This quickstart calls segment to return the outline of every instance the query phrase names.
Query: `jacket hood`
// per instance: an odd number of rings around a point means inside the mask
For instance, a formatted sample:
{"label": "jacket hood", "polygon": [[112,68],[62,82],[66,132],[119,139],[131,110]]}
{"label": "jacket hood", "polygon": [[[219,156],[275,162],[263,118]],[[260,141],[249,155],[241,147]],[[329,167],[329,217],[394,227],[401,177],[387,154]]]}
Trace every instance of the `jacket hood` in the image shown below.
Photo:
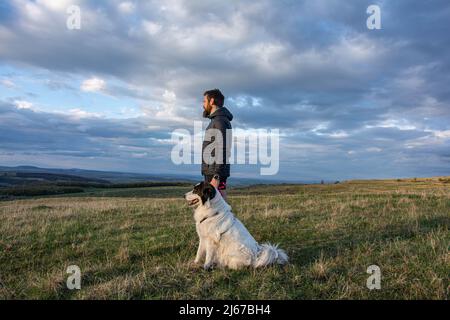
{"label": "jacket hood", "polygon": [[225,107],[220,107],[213,113],[208,116],[208,118],[213,119],[211,118],[220,117],[224,117],[228,118],[229,121],[232,121],[233,117],[233,116],[229,110]]}

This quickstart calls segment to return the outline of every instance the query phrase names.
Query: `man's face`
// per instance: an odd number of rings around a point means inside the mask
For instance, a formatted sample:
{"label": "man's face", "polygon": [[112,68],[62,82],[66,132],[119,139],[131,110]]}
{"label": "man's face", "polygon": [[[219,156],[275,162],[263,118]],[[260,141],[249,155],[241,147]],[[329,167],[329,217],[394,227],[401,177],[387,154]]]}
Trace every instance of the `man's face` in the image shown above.
{"label": "man's face", "polygon": [[207,115],[209,115],[212,109],[212,104],[213,106],[214,99],[209,99],[205,94],[204,98],[203,105],[205,112],[203,112]]}

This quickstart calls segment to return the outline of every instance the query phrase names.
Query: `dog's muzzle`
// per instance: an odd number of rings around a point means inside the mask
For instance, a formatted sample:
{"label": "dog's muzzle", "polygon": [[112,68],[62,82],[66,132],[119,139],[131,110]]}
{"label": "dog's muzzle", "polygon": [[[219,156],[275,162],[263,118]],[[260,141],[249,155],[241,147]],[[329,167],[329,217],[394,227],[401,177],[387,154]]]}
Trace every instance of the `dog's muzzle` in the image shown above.
{"label": "dog's muzzle", "polygon": [[188,199],[188,195],[191,193],[188,193],[184,195],[185,200],[188,202],[188,206],[194,206],[199,203],[199,199],[198,198],[190,199],[192,200]]}
{"label": "dog's muzzle", "polygon": [[192,200],[188,200],[188,204],[189,206],[193,206],[197,204],[199,201],[198,199],[194,199]]}

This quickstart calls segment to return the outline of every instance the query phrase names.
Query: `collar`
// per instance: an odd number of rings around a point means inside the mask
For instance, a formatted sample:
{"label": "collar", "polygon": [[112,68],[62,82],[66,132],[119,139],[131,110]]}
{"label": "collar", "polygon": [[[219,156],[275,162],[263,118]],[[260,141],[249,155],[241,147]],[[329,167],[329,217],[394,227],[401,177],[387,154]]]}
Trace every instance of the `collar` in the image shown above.
{"label": "collar", "polygon": [[201,223],[206,220],[217,215],[219,213],[217,210],[217,212],[210,216],[208,216],[202,219],[199,223]]}

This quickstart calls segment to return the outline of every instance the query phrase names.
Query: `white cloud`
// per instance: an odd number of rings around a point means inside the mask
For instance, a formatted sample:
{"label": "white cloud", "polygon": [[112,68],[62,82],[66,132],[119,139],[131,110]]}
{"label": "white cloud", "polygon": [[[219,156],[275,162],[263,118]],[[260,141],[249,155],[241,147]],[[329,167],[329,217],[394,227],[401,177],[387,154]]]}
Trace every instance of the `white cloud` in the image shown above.
{"label": "white cloud", "polygon": [[160,24],[148,20],[144,20],[142,23],[144,29],[149,35],[153,36],[157,34],[161,31],[162,27]]}
{"label": "white cloud", "polygon": [[148,157],[148,153],[147,152],[144,152],[140,153],[131,153],[131,156],[134,158],[143,158]]}
{"label": "white cloud", "polygon": [[155,116],[156,118],[165,119],[175,119],[179,118],[177,114],[178,109],[177,111],[176,105],[177,97],[175,93],[175,92],[169,90],[165,90],[162,96],[163,98],[163,102],[156,113],[155,112]]}
{"label": "white cloud", "polygon": [[33,107],[33,103],[29,102],[30,101],[20,100],[15,100],[14,103],[17,109],[32,109]]}
{"label": "white cloud", "polygon": [[446,130],[442,131],[433,131],[434,136],[442,139],[450,139],[450,130]]}
{"label": "white cloud", "polygon": [[154,123],[159,126],[176,125],[185,125],[192,126],[193,120],[187,112],[188,108],[179,103],[178,102],[176,93],[174,91],[165,89],[161,94],[161,97],[158,102],[154,102],[149,105],[144,105],[140,107],[141,113],[144,117],[148,117],[152,119],[152,124],[147,127],[152,128]]}
{"label": "white cloud", "polygon": [[87,92],[95,92],[104,91],[106,88],[106,84],[104,80],[96,77],[93,77],[89,79],[83,81],[81,85],[81,90]]}
{"label": "white cloud", "polygon": [[175,103],[177,98],[175,92],[169,90],[165,90],[163,94],[163,97],[166,102],[171,103]]}
{"label": "white cloud", "polygon": [[135,4],[129,1],[125,1],[127,2],[121,2],[118,7],[119,11],[126,14],[130,14],[134,12],[136,7]]}
{"label": "white cloud", "polygon": [[411,124],[408,120],[404,119],[389,119],[378,122],[374,125],[367,125],[364,127],[369,128],[395,128],[402,131],[407,130],[415,130],[417,129],[415,125]]}
{"label": "white cloud", "polygon": [[347,132],[340,130],[338,131],[336,131],[329,134],[330,137],[333,138],[345,138],[349,137],[349,134]]}
{"label": "white cloud", "polygon": [[84,118],[96,118],[101,117],[101,115],[97,113],[92,113],[78,108],[74,108],[69,110],[68,115],[73,118],[79,119]]}
{"label": "white cloud", "polygon": [[46,8],[52,11],[56,11],[60,12],[64,11],[65,12],[70,5],[76,4],[74,0],[56,0],[58,1],[52,0],[37,0],[36,2],[37,4]]}
{"label": "white cloud", "polygon": [[341,63],[344,62],[350,64],[361,62],[367,62],[376,59],[381,59],[383,54],[388,50],[377,41],[372,38],[362,35],[358,35],[353,37],[344,37],[336,44],[330,47],[330,52],[332,57]]}
{"label": "white cloud", "polygon": [[16,87],[16,86],[14,82],[8,79],[2,79],[0,80],[0,84],[1,84],[6,87],[8,88],[12,88]]}
{"label": "white cloud", "polygon": [[44,19],[45,15],[42,9],[42,7],[37,4],[28,2],[29,1],[25,1],[19,0],[21,1],[15,1],[17,2],[17,6],[22,6],[22,8],[21,13],[27,18],[31,21],[38,23],[41,23]]}

